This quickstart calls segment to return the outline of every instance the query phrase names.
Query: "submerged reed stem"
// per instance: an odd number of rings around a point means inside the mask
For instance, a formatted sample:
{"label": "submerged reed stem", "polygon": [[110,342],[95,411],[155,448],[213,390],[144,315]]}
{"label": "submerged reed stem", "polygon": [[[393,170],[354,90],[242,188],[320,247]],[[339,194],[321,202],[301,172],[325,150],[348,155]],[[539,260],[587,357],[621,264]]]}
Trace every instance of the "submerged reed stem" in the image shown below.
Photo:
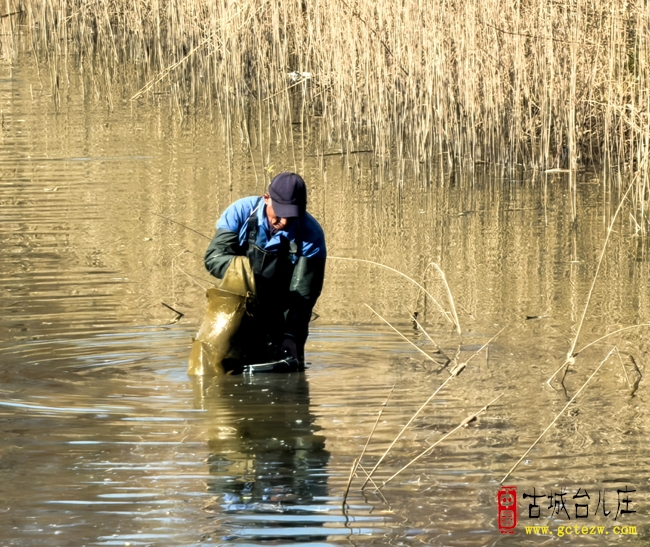
{"label": "submerged reed stem", "polygon": [[451,360],[444,352],[437,342],[430,336],[419,322],[413,313],[409,312],[408,309],[406,310],[410,317],[417,327],[434,346],[439,353],[446,358],[449,363]]}

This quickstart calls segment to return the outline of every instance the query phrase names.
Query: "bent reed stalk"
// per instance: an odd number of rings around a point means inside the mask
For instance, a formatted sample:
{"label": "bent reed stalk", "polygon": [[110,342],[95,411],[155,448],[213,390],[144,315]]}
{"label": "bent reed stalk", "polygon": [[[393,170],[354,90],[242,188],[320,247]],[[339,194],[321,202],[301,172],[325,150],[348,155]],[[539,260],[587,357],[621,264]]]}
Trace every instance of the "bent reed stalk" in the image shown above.
{"label": "bent reed stalk", "polygon": [[[496,334],[477,351],[464,362],[456,365],[448,377],[429,397],[418,409],[405,425],[402,428],[367,475],[367,477],[361,488],[363,490],[372,477],[393,447],[398,441],[413,422],[431,401],[451,380],[459,375],[466,367],[470,360],[478,354],[507,327],[504,327]],[[369,309],[404,339],[430,359],[433,360],[431,357],[400,333],[385,319],[369,306],[365,304]]]}
{"label": "bent reed stalk", "polygon": [[[300,108],[300,120],[319,133],[323,147],[337,143],[343,150],[373,149],[377,157],[410,160],[415,170],[453,164],[460,160],[476,163],[521,164],[547,170],[574,170],[580,165],[615,166],[644,173],[638,188],[646,187],[650,128],[650,13],[642,0],[576,1],[565,3],[543,0],[506,3],[490,0],[471,2],[440,2],[368,0],[276,0],[224,0],[220,2],[161,0],[90,2],[83,0],[10,0],[20,7],[20,14],[2,18],[1,53],[10,60],[22,49],[49,63],[54,100],[59,101],[71,69],[83,71],[112,105],[116,84],[125,84],[127,98],[168,94],[170,104],[181,111],[202,104],[230,119],[226,125],[241,123],[243,141],[250,145],[249,119],[275,120],[266,147],[277,137],[288,143],[293,112]],[[268,107],[269,113],[236,117],[235,112]]]}

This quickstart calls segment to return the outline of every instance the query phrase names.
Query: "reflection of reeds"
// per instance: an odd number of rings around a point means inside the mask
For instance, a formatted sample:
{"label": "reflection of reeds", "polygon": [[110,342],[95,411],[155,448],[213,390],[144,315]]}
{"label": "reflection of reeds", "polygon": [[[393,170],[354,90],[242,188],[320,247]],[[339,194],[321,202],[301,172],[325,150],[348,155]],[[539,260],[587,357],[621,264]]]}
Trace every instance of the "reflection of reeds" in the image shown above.
{"label": "reflection of reeds", "polygon": [[[386,269],[403,277],[415,285],[427,296],[434,302],[441,313],[456,329],[459,334],[461,332],[459,323],[457,318],[450,291],[449,291],[450,303],[452,307],[452,312],[448,312],[438,301],[435,297],[420,284],[412,278],[400,271],[386,265],[374,261],[348,257],[340,257],[328,255],[328,260],[338,260],[351,261],[370,264],[379,267]],[[442,274],[443,278],[444,280],[444,274]]]}
{"label": "reflection of reeds", "polygon": [[[259,105],[269,109],[256,115],[274,122],[264,140],[268,144],[291,136],[290,124],[299,108],[301,124],[319,118],[318,130],[325,145],[335,141],[348,150],[360,149],[350,145],[368,143],[378,156],[413,160],[413,167],[457,164],[456,160],[532,165],[545,169],[566,170],[574,185],[577,164],[618,165],[645,173],[650,129],[648,13],[644,2],[617,0],[608,3],[580,0],[564,4],[552,1],[503,3],[492,0],[435,3],[410,0],[395,2],[369,0],[310,2],[251,0],[215,2],[192,0],[181,2],[150,0],[94,2],[79,0],[23,0],[21,14],[3,18],[3,55],[11,56],[19,32],[26,33],[30,49],[50,62],[54,100],[66,82],[71,59],[110,97],[114,84],[129,79],[130,95],[170,93],[170,102],[180,111],[201,103],[240,123],[244,141],[248,141],[250,117],[237,114]],[[294,74],[308,74],[309,78],[294,86]],[[648,176],[644,174],[638,188],[647,188]]]}
{"label": "reflection of reeds", "polygon": [[616,210],[611,220],[601,252],[584,308],[571,346],[568,352],[564,364],[551,376],[547,382],[548,384],[557,376],[560,371],[565,370],[561,381],[563,381],[570,365],[574,363],[577,355],[574,351],[589,307],[596,283],[608,244],[615,222],[622,207],[633,185],[630,185],[622,197]]}

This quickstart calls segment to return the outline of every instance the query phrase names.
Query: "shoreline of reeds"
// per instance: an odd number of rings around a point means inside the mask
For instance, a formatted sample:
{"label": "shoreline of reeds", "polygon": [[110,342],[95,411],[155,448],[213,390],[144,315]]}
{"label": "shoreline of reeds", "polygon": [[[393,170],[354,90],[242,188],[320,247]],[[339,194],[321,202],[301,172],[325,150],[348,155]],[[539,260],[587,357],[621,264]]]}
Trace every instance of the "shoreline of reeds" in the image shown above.
{"label": "shoreline of reeds", "polygon": [[[414,0],[397,3],[365,0],[250,0],[217,2],[161,0],[115,1],[91,4],[77,0],[12,0],[15,11],[3,18],[3,55],[10,58],[21,48],[48,63],[53,89],[66,85],[66,70],[81,70],[111,102],[111,87],[128,71],[131,99],[139,102],[156,93],[169,92],[171,103],[188,109],[200,105],[214,110],[229,123],[239,118],[249,141],[254,140],[262,149],[279,136],[289,140],[292,124],[317,133],[322,143],[349,151],[372,149],[378,157],[412,161],[416,171],[421,163],[449,167],[459,162],[519,165],[539,171],[565,169],[571,174],[581,167],[634,172],[639,175],[640,196],[646,196],[650,135],[650,31],[650,10],[641,2],[614,1],[607,4],[577,0],[563,4],[551,1],[504,3],[490,0],[430,3]],[[261,134],[270,123],[275,134]]]}

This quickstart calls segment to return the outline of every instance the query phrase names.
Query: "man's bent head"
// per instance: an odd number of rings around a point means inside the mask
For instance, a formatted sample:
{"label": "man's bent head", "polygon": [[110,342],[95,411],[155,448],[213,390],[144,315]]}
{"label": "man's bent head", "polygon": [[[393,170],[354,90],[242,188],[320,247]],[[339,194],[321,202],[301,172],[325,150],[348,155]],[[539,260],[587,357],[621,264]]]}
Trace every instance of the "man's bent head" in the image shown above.
{"label": "man's bent head", "polygon": [[285,172],[277,175],[270,184],[268,194],[272,202],[273,209],[277,217],[288,219],[302,216],[306,212],[307,198],[307,192],[304,180],[298,175],[294,173]]}

